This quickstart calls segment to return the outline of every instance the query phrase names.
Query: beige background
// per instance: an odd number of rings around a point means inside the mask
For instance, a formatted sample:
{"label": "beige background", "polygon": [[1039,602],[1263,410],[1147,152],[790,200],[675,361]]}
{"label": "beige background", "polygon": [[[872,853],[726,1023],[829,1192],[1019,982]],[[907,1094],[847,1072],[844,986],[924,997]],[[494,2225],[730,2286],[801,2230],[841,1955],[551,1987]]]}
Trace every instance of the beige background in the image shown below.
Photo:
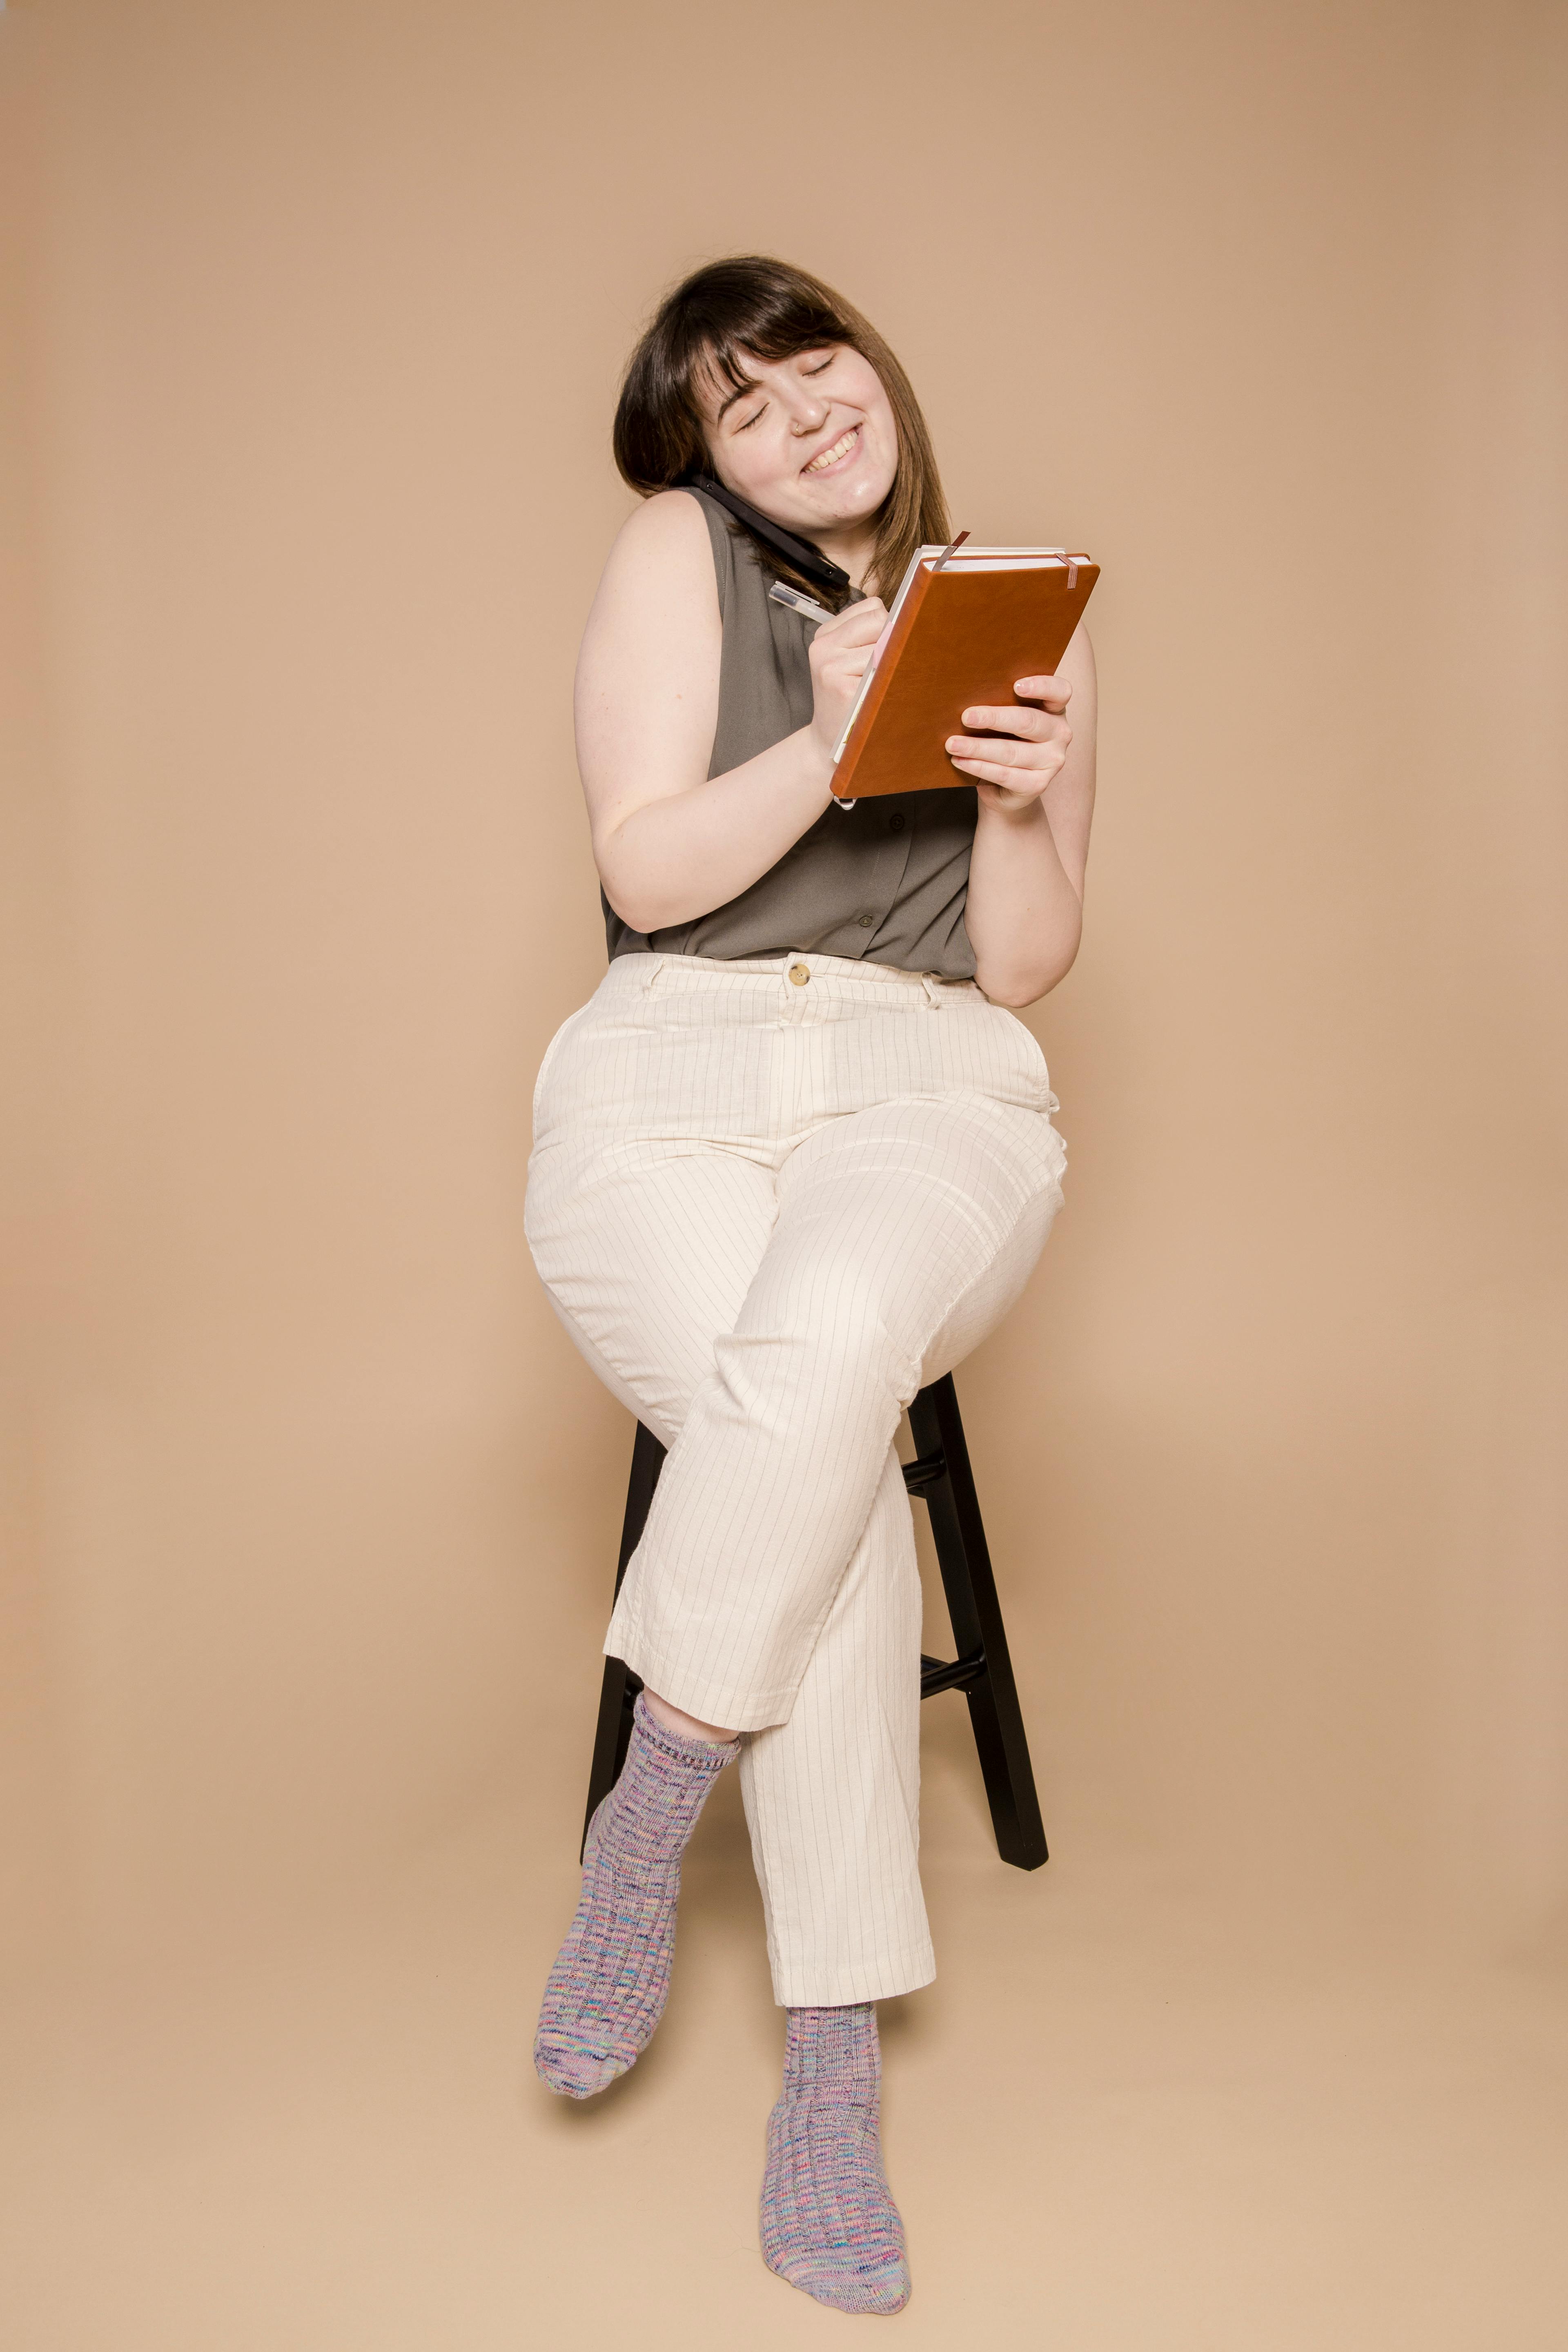
{"label": "beige background", "polygon": [[778,2042],[732,1790],[716,1803],[691,1860],[677,1998],[646,2065],[581,2115],[537,2090],[524,2055],[540,1980],[565,1917],[629,1427],[555,1328],[521,1236],[531,1072],[604,962],[568,723],[574,639],[625,494],[606,448],[617,367],[662,285],[717,252],[780,250],[839,283],[889,333],[927,404],[958,521],[982,538],[1063,539],[1098,555],[1104,779],[1083,956],[1033,1021],[1064,1104],[1070,1201],[1028,1299],[960,1380],[1026,1700],[1054,1861],[1027,1879],[995,1863],[960,1702],[927,1710],[928,1873],[944,1970],[933,1993],[888,2008],[889,2147],[918,2273],[902,2340],[1125,2352],[1393,2346],[1560,2352],[1568,2020],[1568,1699],[1563,1340],[1565,17],[1548,5],[864,5],[838,13],[753,8],[51,0],[0,16],[5,184],[7,1158],[5,1885],[16,2352],[481,2352],[521,2342],[796,2345],[842,2328],[762,2271],[752,2206]]}

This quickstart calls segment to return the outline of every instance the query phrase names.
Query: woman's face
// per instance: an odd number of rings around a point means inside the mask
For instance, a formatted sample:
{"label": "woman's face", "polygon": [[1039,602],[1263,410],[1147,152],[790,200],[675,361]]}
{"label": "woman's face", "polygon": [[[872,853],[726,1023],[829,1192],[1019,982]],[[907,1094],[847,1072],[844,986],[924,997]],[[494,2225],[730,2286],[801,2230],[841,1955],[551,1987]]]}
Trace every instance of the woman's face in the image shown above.
{"label": "woman's face", "polygon": [[893,484],[898,457],[895,422],[887,394],[872,365],[852,347],[831,344],[772,362],[740,354],[748,382],[739,392],[721,382],[702,391],[705,436],[714,472],[721,482],[783,526],[810,539],[861,525],[880,508]]}

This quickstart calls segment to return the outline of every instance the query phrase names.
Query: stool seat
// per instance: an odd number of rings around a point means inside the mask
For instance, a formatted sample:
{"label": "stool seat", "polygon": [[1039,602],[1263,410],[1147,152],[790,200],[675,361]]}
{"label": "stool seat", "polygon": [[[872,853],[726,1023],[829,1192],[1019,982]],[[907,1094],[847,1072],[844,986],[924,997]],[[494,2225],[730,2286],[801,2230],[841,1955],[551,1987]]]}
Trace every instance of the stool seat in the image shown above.
{"label": "stool seat", "polygon": [[[927,1506],[957,1654],[951,1662],[921,1656],[921,1697],[961,1688],[966,1696],[1000,1857],[1021,1870],[1037,1869],[1048,1856],[1021,1712],[952,1377],[950,1373],[917,1393],[908,1411],[917,1457],[902,1467],[906,1488]],[[584,1831],[624,1764],[640,1680],[621,1660],[605,1659]],[[640,1422],[636,1434],[615,1590],[616,1596],[644,1528],[666,1453],[659,1440]]]}

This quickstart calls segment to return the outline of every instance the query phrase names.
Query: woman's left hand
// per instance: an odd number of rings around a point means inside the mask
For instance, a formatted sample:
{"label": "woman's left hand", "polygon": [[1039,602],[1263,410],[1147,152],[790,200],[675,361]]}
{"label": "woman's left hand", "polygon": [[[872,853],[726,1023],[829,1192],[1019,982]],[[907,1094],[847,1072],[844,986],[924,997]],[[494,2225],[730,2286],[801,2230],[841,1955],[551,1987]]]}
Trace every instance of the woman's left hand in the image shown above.
{"label": "woman's left hand", "polygon": [[963,727],[987,729],[1012,740],[997,740],[954,734],[944,745],[956,770],[975,781],[982,803],[1006,813],[1021,813],[1042,796],[1062,769],[1072,738],[1064,715],[1072,689],[1066,678],[1047,675],[1016,680],[1014,691],[1039,709],[1018,705],[966,708],[960,716]]}

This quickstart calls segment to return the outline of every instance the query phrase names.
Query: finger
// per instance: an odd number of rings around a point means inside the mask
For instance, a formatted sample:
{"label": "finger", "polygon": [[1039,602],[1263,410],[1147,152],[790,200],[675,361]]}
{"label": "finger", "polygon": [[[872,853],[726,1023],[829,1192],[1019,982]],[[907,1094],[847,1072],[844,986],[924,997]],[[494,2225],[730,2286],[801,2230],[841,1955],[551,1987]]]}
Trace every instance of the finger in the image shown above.
{"label": "finger", "polygon": [[945,748],[950,755],[978,759],[1016,770],[1035,770],[1059,765],[1059,761],[1051,759],[1052,745],[954,736],[947,739]]}
{"label": "finger", "polygon": [[868,598],[850,606],[818,626],[817,642],[829,638],[841,643],[873,642],[886,625],[888,614],[879,598]]}
{"label": "finger", "polygon": [[994,708],[980,707],[966,709],[961,713],[961,722],[967,730],[987,729],[1035,741],[1045,740],[1055,723],[1050,716],[1034,709],[1014,705]]}
{"label": "finger", "polygon": [[1033,701],[1043,701],[1050,708],[1058,711],[1065,709],[1073,690],[1070,682],[1059,677],[1047,675],[1023,678],[1014,682],[1014,692]]}
{"label": "finger", "polygon": [[952,761],[955,769],[977,782],[983,782],[1001,788],[1011,797],[1017,800],[1037,798],[1047,782],[1037,774],[1031,779],[1027,772],[1002,766],[994,761],[955,757]]}

